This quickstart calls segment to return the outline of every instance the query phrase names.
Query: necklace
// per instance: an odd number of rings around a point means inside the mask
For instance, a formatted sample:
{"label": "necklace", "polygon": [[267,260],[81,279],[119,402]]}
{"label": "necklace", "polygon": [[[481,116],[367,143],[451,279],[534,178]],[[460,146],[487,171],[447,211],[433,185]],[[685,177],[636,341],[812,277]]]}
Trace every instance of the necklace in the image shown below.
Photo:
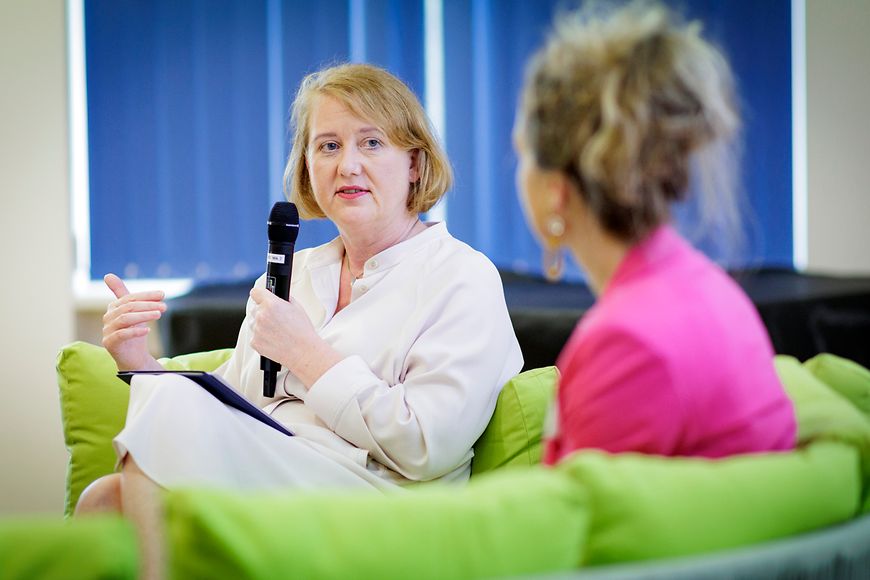
{"label": "necklace", "polygon": [[364,273],[357,277],[353,273],[350,267],[349,259],[345,252],[345,261],[347,268],[348,273],[351,278],[351,285],[353,286],[359,279],[363,277]]}
{"label": "necklace", "polygon": [[[365,273],[365,269],[359,276],[355,276],[352,271],[350,265],[350,260],[345,249],[344,259],[348,273],[351,278],[351,285],[353,286],[355,282],[364,277]],[[408,230],[397,243],[403,242],[409,238],[417,224],[421,222],[417,217]]]}

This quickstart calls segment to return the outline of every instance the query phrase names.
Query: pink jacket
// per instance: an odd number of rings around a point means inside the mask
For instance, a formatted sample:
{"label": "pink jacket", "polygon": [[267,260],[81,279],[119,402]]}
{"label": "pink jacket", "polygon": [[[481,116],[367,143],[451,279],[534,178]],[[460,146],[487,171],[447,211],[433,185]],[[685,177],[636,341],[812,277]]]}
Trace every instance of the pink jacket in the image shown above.
{"label": "pink jacket", "polygon": [[796,440],[795,412],[774,370],[772,347],[763,324],[749,299],[728,275],[679,236],[670,226],[662,226],[630,250],[594,307],[583,317],[560,355],[557,363],[561,376],[557,399],[557,431],[546,447],[545,462],[553,464],[576,449],[597,448],[612,452],[633,451],[658,455],[720,457],[735,454],[792,449]]}

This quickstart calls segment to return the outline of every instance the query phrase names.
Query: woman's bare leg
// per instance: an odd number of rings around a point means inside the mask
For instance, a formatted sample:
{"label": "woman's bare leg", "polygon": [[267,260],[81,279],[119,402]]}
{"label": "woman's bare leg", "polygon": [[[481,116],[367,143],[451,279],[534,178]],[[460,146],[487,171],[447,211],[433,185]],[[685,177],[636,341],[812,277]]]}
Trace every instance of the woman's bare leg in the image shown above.
{"label": "woman's bare leg", "polygon": [[80,496],[75,508],[74,514],[76,517],[84,515],[104,513],[118,513],[122,512],[121,495],[121,474],[116,473],[99,478],[86,487]]}
{"label": "woman's bare leg", "polygon": [[142,558],[141,577],[145,580],[156,580],[166,577],[165,538],[164,534],[159,486],[142,472],[131,456],[127,455],[123,465],[120,482],[122,512],[133,522],[138,534]]}
{"label": "woman's bare leg", "polygon": [[131,456],[126,455],[121,472],[99,478],[90,484],[82,493],[73,514],[77,517],[103,513],[121,513],[131,520],[137,532],[142,560],[141,571],[141,578],[148,580],[160,579],[166,577],[164,543],[159,486],[142,472]]}

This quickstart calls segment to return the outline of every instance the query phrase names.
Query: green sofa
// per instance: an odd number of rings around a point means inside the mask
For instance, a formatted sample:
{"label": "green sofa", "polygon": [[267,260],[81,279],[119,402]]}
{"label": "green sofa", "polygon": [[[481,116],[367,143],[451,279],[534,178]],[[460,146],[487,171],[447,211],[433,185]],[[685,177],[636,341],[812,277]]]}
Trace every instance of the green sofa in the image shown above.
{"label": "green sofa", "polygon": [[[429,482],[392,495],[352,492],[243,493],[216,489],[179,489],[164,494],[171,576],[177,578],[472,578],[512,576],[568,578],[772,578],[870,577],[870,372],[852,362],[825,354],[804,363],[778,356],[775,363],[798,412],[800,446],[794,452],[738,456],[717,461],[582,451],[555,468],[540,467],[541,425],[554,391],[555,373],[552,368],[529,370],[509,382],[501,392],[493,419],[475,447],[471,481],[466,487]],[[63,520],[59,518],[0,520],[0,578],[135,578],[138,554],[134,530],[119,516]],[[114,377],[115,366],[103,348],[77,342],[61,350],[57,365],[66,443],[70,451],[66,511],[69,516],[84,486],[115,467],[110,440],[123,424],[129,387]],[[229,351],[212,351],[163,361],[171,368],[215,369]]]}

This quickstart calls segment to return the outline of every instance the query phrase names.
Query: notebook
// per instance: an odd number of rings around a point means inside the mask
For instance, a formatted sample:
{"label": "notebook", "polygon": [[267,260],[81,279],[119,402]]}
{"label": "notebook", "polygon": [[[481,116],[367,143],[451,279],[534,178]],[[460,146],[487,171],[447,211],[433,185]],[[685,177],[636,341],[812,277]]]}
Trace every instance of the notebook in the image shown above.
{"label": "notebook", "polygon": [[218,376],[202,371],[182,371],[157,370],[153,371],[121,371],[116,375],[129,384],[135,375],[143,375],[172,374],[186,377],[207,391],[220,401],[289,436],[293,436],[293,433],[242,396]]}

